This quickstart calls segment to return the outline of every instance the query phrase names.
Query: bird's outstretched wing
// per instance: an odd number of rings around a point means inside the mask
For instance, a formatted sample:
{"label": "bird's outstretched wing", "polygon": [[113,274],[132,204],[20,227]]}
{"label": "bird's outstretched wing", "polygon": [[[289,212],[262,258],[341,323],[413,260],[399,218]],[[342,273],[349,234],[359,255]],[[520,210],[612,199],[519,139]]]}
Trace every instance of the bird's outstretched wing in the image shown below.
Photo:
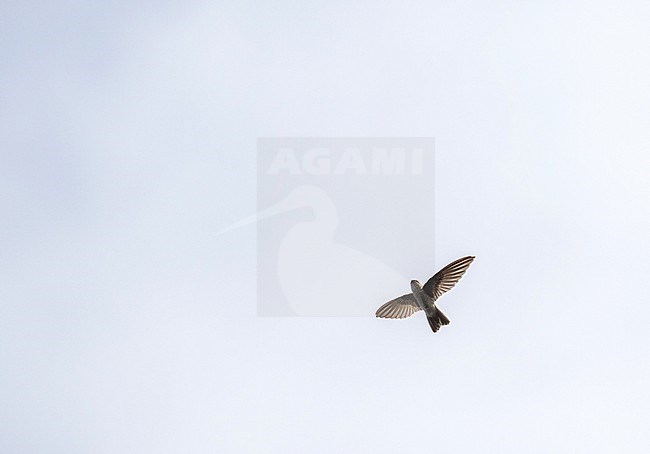
{"label": "bird's outstretched wing", "polygon": [[412,293],[409,293],[401,296],[382,305],[376,312],[376,316],[382,318],[390,318],[397,319],[409,317],[421,309],[418,305]]}
{"label": "bird's outstretched wing", "polygon": [[468,256],[459,259],[445,266],[426,282],[423,288],[424,293],[435,299],[439,298],[444,293],[450,290],[458,282],[469,267],[475,257],[473,256]]}

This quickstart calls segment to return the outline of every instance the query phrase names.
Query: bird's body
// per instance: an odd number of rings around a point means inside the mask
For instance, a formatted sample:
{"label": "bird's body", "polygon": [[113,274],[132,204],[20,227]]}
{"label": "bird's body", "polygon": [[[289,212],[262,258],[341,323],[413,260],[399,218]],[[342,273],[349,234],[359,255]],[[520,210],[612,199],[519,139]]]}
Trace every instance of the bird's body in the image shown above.
{"label": "bird's body", "polygon": [[436,300],[444,293],[452,288],[460,279],[473,261],[475,257],[467,256],[453,262],[443,268],[425,283],[424,287],[416,280],[411,280],[411,287],[412,293],[403,295],[382,305],[376,312],[376,316],[382,318],[404,318],[409,317],[419,310],[424,310],[431,329],[436,333],[442,325],[449,325],[449,320],[435,304]]}
{"label": "bird's body", "polygon": [[435,333],[443,325],[449,324],[449,320],[437,307],[435,303],[435,299],[425,293],[420,283],[416,280],[412,280],[411,285],[412,293],[418,305],[425,313],[432,329]]}

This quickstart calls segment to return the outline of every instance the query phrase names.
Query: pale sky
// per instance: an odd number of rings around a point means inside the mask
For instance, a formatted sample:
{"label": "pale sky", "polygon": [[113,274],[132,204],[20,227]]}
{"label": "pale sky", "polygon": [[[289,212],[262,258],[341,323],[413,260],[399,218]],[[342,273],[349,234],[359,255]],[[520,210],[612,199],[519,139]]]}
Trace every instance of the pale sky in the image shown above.
{"label": "pale sky", "polygon": [[[208,453],[455,452],[643,453],[650,444],[650,330],[648,235],[650,227],[650,85],[650,6],[645,2],[333,2],[113,2],[98,6],[85,2],[24,2],[0,4],[0,251],[0,453]],[[439,304],[452,322],[433,335],[422,313],[401,321],[359,317],[256,317],[256,226],[217,235],[217,231],[257,211],[256,141],[258,137],[435,137],[435,251],[413,252],[412,238],[404,238],[408,280],[394,294],[406,293],[411,277],[423,281],[443,265],[465,254],[477,257],[466,276]]]}

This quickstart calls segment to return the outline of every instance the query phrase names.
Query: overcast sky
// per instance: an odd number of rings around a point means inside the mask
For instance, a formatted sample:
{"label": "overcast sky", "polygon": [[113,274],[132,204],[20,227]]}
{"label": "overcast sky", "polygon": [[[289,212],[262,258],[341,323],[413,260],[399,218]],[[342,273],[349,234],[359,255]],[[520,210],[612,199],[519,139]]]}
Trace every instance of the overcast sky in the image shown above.
{"label": "overcast sky", "polygon": [[[650,445],[650,348],[649,211],[650,127],[650,8],[646,2],[382,2],[137,2],[2,2],[0,13],[0,451],[10,453],[423,452],[492,452],[641,453]],[[257,211],[257,137],[435,137],[435,199],[422,209],[435,208],[435,250],[413,251],[418,238],[392,238],[406,243],[400,267],[412,273],[394,295],[407,292],[410,278],[424,280],[443,265],[465,254],[478,257],[461,282],[439,302],[452,323],[433,335],[422,313],[401,321],[359,317],[257,317],[256,225],[219,235],[217,231]]]}

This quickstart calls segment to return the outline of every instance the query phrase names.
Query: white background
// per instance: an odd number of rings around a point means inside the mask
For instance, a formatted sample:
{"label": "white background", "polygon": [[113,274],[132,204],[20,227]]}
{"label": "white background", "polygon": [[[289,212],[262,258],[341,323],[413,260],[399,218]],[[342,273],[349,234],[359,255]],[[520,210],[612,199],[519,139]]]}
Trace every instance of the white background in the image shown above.
{"label": "white background", "polygon": [[[3,2],[0,11],[0,451],[9,453],[420,452],[538,452],[631,453],[647,451],[650,398],[648,271],[650,104],[650,10],[645,2],[383,2],[105,2]],[[452,322],[434,336],[420,313],[404,322],[363,318],[255,318],[255,228],[241,229],[226,238],[214,232],[255,211],[255,150],[257,136],[436,137],[436,258],[411,257],[418,278],[466,253],[478,256],[464,280],[439,303]]]}

